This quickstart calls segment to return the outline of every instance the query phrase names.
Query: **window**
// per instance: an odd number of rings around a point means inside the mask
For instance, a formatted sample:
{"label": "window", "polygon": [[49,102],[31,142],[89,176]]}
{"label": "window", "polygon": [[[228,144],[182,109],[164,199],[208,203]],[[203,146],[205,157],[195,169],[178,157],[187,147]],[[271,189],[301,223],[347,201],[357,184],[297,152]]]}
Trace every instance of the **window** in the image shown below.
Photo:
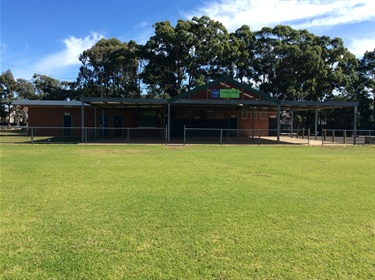
{"label": "window", "polygon": [[223,112],[221,111],[207,111],[207,119],[223,119]]}
{"label": "window", "polygon": [[260,119],[266,119],[267,113],[268,112],[260,112]]}
{"label": "window", "polygon": [[191,111],[189,110],[179,110],[177,113],[177,118],[180,119],[191,119]]}
{"label": "window", "polygon": [[242,111],[241,114],[241,119],[248,119],[248,111]]}

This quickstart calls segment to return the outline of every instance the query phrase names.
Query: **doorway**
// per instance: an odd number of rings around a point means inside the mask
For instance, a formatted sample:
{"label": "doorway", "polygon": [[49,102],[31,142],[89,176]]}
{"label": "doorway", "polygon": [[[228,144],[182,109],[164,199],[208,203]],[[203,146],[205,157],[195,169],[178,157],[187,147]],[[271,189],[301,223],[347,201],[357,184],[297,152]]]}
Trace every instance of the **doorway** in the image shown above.
{"label": "doorway", "polygon": [[101,128],[100,131],[100,136],[108,136],[108,116],[100,116],[99,120],[100,128]]}
{"label": "doorway", "polygon": [[277,118],[275,117],[270,117],[269,120],[269,127],[268,125],[269,132],[269,136],[277,136],[277,130],[278,126],[277,125]]}
{"label": "doorway", "polygon": [[121,136],[122,131],[121,130],[122,124],[122,120],[120,116],[115,116],[114,119],[114,136],[119,137],[117,136]]}
{"label": "doorway", "polygon": [[72,115],[71,117],[70,113],[65,113],[63,117],[63,127],[64,127],[63,131],[63,135],[66,136],[71,136],[72,134],[72,129],[71,131],[72,123]]}
{"label": "doorway", "polygon": [[228,134],[230,136],[237,136],[237,130],[236,132],[237,126],[237,117],[233,116],[231,116],[228,120],[228,127],[229,131]]}

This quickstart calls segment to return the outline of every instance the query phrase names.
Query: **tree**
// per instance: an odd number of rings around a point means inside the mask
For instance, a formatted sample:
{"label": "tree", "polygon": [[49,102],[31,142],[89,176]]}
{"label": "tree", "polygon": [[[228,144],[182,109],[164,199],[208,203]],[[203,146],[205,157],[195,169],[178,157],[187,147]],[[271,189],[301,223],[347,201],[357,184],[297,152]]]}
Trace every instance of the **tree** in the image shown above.
{"label": "tree", "polygon": [[172,96],[188,91],[197,86],[203,85],[207,81],[214,79],[228,73],[228,60],[223,57],[229,47],[228,40],[229,36],[224,26],[220,23],[205,16],[199,18],[195,17],[190,21],[179,20],[174,28],[169,21],[159,22],[154,25],[155,31],[155,35],[150,38],[142,49],[142,57],[147,63],[141,75],[144,83],[148,85],[148,90],[159,95],[165,93]]}
{"label": "tree", "polygon": [[143,47],[141,55],[146,64],[141,75],[143,82],[148,85],[148,94],[154,97],[164,94],[168,94],[170,96],[174,96],[182,92],[181,90],[183,82],[186,78],[187,70],[187,57],[189,49],[193,44],[192,39],[188,31],[190,27],[189,23],[179,20],[177,24],[176,28],[172,27],[169,21],[159,22],[154,25],[155,31],[155,35],[151,37]]}
{"label": "tree", "polygon": [[359,77],[359,81],[357,87],[358,98],[360,103],[359,109],[360,117],[362,121],[364,127],[375,127],[375,49],[372,51],[367,51],[359,62],[357,73]]}
{"label": "tree", "polygon": [[80,69],[77,81],[78,88],[83,95],[90,96],[117,97],[134,97],[139,96],[140,92],[139,88],[138,71],[138,46],[133,40],[128,43],[122,43],[116,38],[110,39],[102,39],[91,48],[85,51],[80,55],[79,59],[83,64]]}
{"label": "tree", "polygon": [[36,95],[36,91],[34,86],[32,82],[26,80],[21,78],[20,78],[16,80],[16,85],[17,99],[22,99],[31,100],[38,99],[38,96]]}
{"label": "tree", "polygon": [[254,67],[255,71],[254,80],[261,90],[274,96],[280,99],[305,100],[315,101],[324,100],[332,96],[332,92],[340,92],[356,79],[356,75],[355,70],[357,62],[355,56],[345,48],[341,39],[337,38],[332,39],[326,36],[316,36],[310,33],[306,30],[295,30],[288,26],[279,25],[274,28],[264,28],[260,31],[256,33],[256,38]]}
{"label": "tree", "polygon": [[2,123],[5,123],[7,117],[7,123],[9,127],[10,121],[10,117],[12,100],[14,99],[14,93],[16,89],[16,83],[13,76],[12,72],[8,69],[7,71],[3,72],[0,76],[0,94],[1,98],[0,111],[0,116],[2,120]]}
{"label": "tree", "polygon": [[255,34],[251,31],[249,26],[245,25],[229,35],[229,48],[226,49],[227,53],[224,55],[224,59],[227,59],[228,73],[229,76],[240,81],[242,83],[247,83],[251,85],[255,77],[253,64],[255,52],[254,53],[255,43]]}
{"label": "tree", "polygon": [[35,88],[36,92],[37,99],[48,100],[72,100],[76,98],[75,91],[73,88],[73,83],[64,81],[60,81],[57,79],[45,75],[37,74],[33,74],[33,84]]}

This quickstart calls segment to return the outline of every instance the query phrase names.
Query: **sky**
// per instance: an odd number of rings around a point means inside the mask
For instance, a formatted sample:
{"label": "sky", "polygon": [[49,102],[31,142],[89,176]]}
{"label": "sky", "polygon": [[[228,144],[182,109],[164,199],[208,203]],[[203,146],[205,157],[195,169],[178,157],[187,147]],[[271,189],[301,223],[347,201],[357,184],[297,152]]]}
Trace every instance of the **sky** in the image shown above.
{"label": "sky", "polygon": [[31,80],[34,73],[47,75],[60,80],[73,81],[77,78],[80,66],[79,55],[102,38],[116,38],[124,42],[131,40],[143,45],[154,33],[153,23],[169,20],[174,27],[179,19],[190,20],[195,16],[200,17],[204,15],[221,22],[230,33],[244,25],[249,25],[252,31],[257,31],[264,27],[273,27],[280,24],[290,26],[296,29],[306,29],[317,36],[339,37],[343,39],[345,47],[360,59],[366,51],[373,51],[375,47],[375,0],[369,0],[179,0],[0,0],[0,49],[1,73],[10,69],[15,77]]}

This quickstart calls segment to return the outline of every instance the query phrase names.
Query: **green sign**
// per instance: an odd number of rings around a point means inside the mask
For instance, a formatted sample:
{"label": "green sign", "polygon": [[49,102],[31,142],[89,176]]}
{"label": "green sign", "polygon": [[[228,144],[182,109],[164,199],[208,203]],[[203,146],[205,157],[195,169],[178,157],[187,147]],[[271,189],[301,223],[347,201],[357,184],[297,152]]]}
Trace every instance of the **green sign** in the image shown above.
{"label": "green sign", "polygon": [[239,98],[240,96],[240,90],[236,89],[220,89],[220,98]]}

